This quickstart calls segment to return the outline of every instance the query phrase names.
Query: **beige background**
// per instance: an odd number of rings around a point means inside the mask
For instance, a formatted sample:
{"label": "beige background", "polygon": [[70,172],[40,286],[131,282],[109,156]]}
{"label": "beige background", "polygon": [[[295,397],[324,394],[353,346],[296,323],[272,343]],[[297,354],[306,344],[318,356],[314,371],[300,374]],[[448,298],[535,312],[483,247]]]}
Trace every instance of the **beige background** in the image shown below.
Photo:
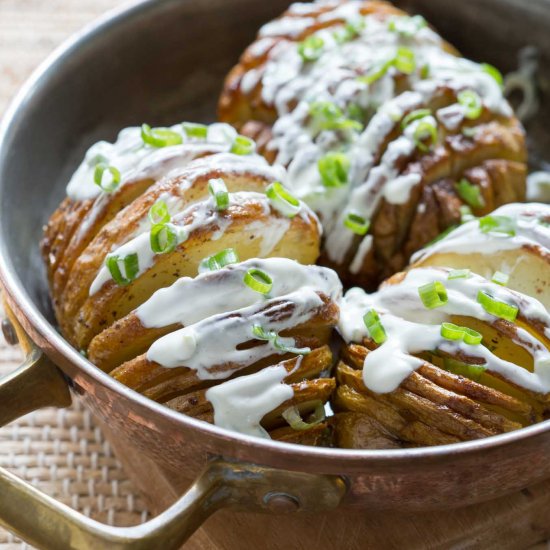
{"label": "beige background", "polygon": [[[52,496],[101,521],[119,525],[132,525],[147,517],[143,503],[134,490],[88,412],[76,404],[68,410],[45,410],[34,413],[0,430],[0,466],[6,467]],[[41,61],[68,36],[77,31],[99,15],[113,8],[127,3],[120,0],[0,0],[0,116],[4,111],[11,98],[23,82]],[[22,358],[18,349],[8,347],[0,334],[0,377],[13,369]],[[29,548],[0,528],[0,550]]]}

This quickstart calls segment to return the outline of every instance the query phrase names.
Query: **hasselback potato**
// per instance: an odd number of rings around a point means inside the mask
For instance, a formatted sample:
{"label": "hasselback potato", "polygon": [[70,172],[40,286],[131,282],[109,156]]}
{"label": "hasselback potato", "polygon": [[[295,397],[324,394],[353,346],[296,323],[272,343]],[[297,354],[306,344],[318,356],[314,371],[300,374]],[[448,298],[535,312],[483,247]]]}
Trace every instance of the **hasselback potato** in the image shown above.
{"label": "hasselback potato", "polygon": [[246,50],[237,66],[228,75],[219,105],[219,118],[257,140],[259,149],[269,161],[288,166],[287,186],[318,213],[326,231],[321,262],[336,269],[344,282],[374,289],[381,280],[404,267],[412,254],[444,230],[460,221],[463,205],[480,216],[505,203],[525,199],[525,146],[523,129],[502,94],[501,77],[493,67],[464,60],[428,26],[421,16],[411,17],[383,1],[334,1],[293,4],[285,14],[262,28],[256,41]]}

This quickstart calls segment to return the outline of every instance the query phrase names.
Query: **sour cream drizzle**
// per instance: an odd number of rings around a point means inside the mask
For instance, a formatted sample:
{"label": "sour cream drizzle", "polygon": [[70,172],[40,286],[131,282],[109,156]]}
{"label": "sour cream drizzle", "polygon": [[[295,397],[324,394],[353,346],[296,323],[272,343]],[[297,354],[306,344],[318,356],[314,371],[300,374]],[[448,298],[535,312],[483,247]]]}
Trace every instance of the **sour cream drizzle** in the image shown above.
{"label": "sour cream drizzle", "polygon": [[[534,299],[488,281],[473,273],[470,278],[448,279],[448,270],[435,268],[420,268],[409,271],[401,283],[383,286],[378,292],[368,295],[362,289],[354,288],[347,292],[341,303],[341,315],[338,330],[346,342],[360,342],[370,334],[363,321],[363,316],[369,309],[375,309],[379,315],[387,335],[386,341],[367,355],[363,368],[363,379],[366,386],[374,392],[385,393],[393,391],[414,371],[423,364],[423,360],[413,355],[426,351],[440,350],[445,353],[481,359],[486,368],[529,390],[545,393],[550,391],[550,351],[539,341],[522,328],[515,326],[513,341],[531,354],[534,360],[534,373],[498,357],[482,344],[472,345],[446,339],[441,336],[441,323],[448,321],[454,316],[464,316],[479,319],[490,323],[496,320],[494,316],[486,312],[476,299],[479,290],[485,291],[496,299],[518,307],[521,315],[529,321],[535,321],[542,324],[546,337],[550,337],[550,315],[541,303]],[[438,280],[446,286],[449,301],[441,307],[431,310],[424,307],[418,293],[418,287]]]}
{"label": "sour cream drizzle", "polygon": [[[426,26],[408,34],[390,30],[390,22],[405,19],[399,16],[382,18],[376,15],[361,16],[362,1],[316,2],[312,4],[292,4],[290,14],[265,25],[260,32],[263,41],[273,36],[295,37],[313,25],[339,20],[356,25],[358,36],[342,43],[335,39],[335,33],[343,31],[344,25],[333,25],[314,34],[324,41],[320,56],[316,61],[303,62],[295,42],[282,40],[271,49],[261,75],[258,68],[252,69],[254,75],[243,78],[242,91],[246,94],[261,80],[262,99],[269,105],[274,105],[278,115],[269,148],[277,151],[277,161],[288,167],[288,186],[320,214],[327,237],[327,252],[331,260],[341,264],[357,237],[342,224],[349,212],[370,219],[383,199],[392,204],[402,204],[408,200],[411,189],[420,183],[420,174],[400,175],[399,161],[412,155],[416,147],[412,136],[417,122],[389,145],[379,165],[375,166],[376,154],[404,114],[425,105],[442,87],[457,91],[468,89],[478,92],[485,107],[495,113],[510,116],[512,112],[495,80],[477,64],[446,52],[440,37]],[[319,132],[311,123],[309,108],[314,101],[329,101],[346,113],[350,105],[359,106],[365,114],[367,124],[362,132],[352,130],[338,131],[326,130]],[[356,78],[379,64],[393,58],[400,46],[415,52],[416,72],[406,77],[408,91],[399,94],[396,88],[396,69],[392,67],[371,85]],[[322,185],[316,162],[328,151],[343,151],[351,162],[347,186],[327,189]],[[452,130],[458,128],[464,117],[463,107],[457,104],[439,111],[426,120],[436,125],[442,124]],[[368,234],[350,264],[357,272],[372,243],[372,239]],[[420,74],[422,67],[430,67],[428,76]],[[328,8],[316,15],[315,9]],[[357,25],[358,21],[364,22],[364,29]]]}

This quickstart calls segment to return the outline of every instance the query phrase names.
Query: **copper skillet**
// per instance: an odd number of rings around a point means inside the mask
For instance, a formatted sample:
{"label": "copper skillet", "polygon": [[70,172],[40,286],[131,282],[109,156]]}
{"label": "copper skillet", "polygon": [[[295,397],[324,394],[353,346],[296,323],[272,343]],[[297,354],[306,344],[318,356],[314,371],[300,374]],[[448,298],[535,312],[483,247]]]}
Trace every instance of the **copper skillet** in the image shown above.
{"label": "copper skillet", "polygon": [[[96,523],[43,495],[4,470],[0,470],[0,522],[36,546],[51,548],[172,548],[180,546],[207,517],[219,508],[264,512],[320,512],[333,509],[332,518],[344,521],[349,510],[369,511],[383,509],[414,511],[455,507],[493,499],[550,477],[550,421],[512,433],[473,442],[435,448],[379,451],[351,451],[302,447],[239,436],[175,413],[140,396],[96,369],[62,339],[51,322],[46,286],[37,248],[42,225],[62,196],[67,176],[87,146],[100,137],[113,137],[117,129],[147,120],[157,124],[183,119],[211,120],[223,76],[261,24],[278,14],[289,4],[284,0],[146,0],[105,17],[65,45],[41,67],[22,90],[3,121],[0,131],[0,277],[11,318],[3,326],[10,341],[19,341],[29,355],[18,372],[0,382],[0,425],[42,406],[68,406],[72,389],[116,437],[117,446],[171,473],[181,486],[193,484],[179,501],[155,519],[134,529],[118,529]],[[550,142],[546,124],[550,119],[550,0],[463,0],[450,7],[446,0],[401,1],[405,8],[421,12],[467,55],[478,55],[508,71],[516,68],[518,51],[529,43],[538,47],[541,102],[538,114],[527,126],[536,144],[531,156],[538,165],[545,164],[540,154]]]}

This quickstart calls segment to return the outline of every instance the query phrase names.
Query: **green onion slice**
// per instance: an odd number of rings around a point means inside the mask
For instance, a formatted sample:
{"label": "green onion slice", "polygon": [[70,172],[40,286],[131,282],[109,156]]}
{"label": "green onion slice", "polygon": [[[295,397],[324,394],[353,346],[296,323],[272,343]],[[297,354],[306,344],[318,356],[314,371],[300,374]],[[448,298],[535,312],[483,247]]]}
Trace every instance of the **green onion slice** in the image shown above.
{"label": "green onion slice", "polygon": [[425,64],[421,66],[419,73],[420,74],[420,78],[424,80],[428,78],[429,78],[431,71],[430,65],[426,62]]}
{"label": "green onion slice", "polygon": [[471,270],[469,269],[454,269],[449,272],[448,279],[450,280],[457,279],[470,278],[471,274]]}
{"label": "green onion slice", "polygon": [[479,187],[474,184],[470,183],[467,179],[463,178],[459,182],[455,183],[455,188],[458,194],[467,204],[473,208],[481,208],[485,206],[485,201],[482,195]]}
{"label": "green onion slice", "polygon": [[[121,179],[121,175],[119,170],[115,167],[109,165],[105,163],[100,163],[95,166],[94,175],[94,183],[100,187],[104,192],[109,193],[113,192],[117,188],[119,184]],[[107,181],[104,181],[104,172],[107,171],[110,173],[110,178],[107,178]]]}
{"label": "green onion slice", "polygon": [[273,206],[284,215],[290,218],[296,216],[301,209],[301,202],[285,189],[285,187],[279,182],[274,182],[269,185],[266,191],[267,196]]}
{"label": "green onion slice", "polygon": [[214,200],[216,206],[216,210],[221,211],[227,209],[229,205],[229,195],[226,184],[223,179],[219,178],[209,179],[208,186],[208,191]]}
{"label": "green onion slice", "polygon": [[364,324],[369,332],[369,334],[373,341],[377,344],[381,344],[385,342],[387,338],[386,332],[382,324],[379,316],[377,312],[373,309],[366,311],[363,317]]}
{"label": "green onion slice", "polygon": [[227,248],[202,260],[199,267],[199,272],[201,273],[205,271],[216,271],[221,269],[228,265],[237,263],[240,261],[237,253],[233,248]]}
{"label": "green onion slice", "polygon": [[446,339],[454,341],[462,340],[465,343],[469,345],[477,345],[481,343],[482,339],[482,335],[478,332],[467,327],[462,327],[449,322],[444,322],[441,326],[440,334]]}
{"label": "green onion slice", "polygon": [[434,309],[445,305],[448,301],[447,291],[444,285],[440,281],[436,281],[423,285],[418,288],[419,295],[424,305],[428,309]]}
{"label": "green onion slice", "polygon": [[208,130],[208,126],[201,124],[187,122],[183,122],[182,125],[183,130],[188,138],[205,139],[207,138]]}
{"label": "green onion slice", "polygon": [[271,290],[273,285],[273,281],[271,277],[265,272],[258,269],[254,268],[250,269],[246,272],[243,280],[245,284],[253,290],[262,294],[268,294]]}
{"label": "green onion slice", "polygon": [[498,236],[514,237],[516,234],[515,224],[513,218],[506,216],[501,216],[489,215],[479,219],[479,228],[482,233]]}
{"label": "green onion slice", "polygon": [[509,275],[506,274],[500,271],[496,271],[493,276],[491,280],[494,283],[502,286],[506,286],[508,284],[509,280]]}
{"label": "green onion slice", "polygon": [[399,71],[404,74],[409,75],[413,73],[416,67],[415,54],[411,49],[403,47],[399,47],[396,55],[392,63],[395,68]]}
{"label": "green onion slice", "polygon": [[282,338],[274,331],[266,331],[261,325],[255,324],[252,328],[252,333],[256,339],[270,342],[277,350],[289,353],[293,353],[299,355],[305,355],[311,352],[310,347],[298,348],[295,347],[295,340],[292,338]]}
{"label": "green onion slice", "polygon": [[344,226],[351,230],[354,233],[358,235],[363,236],[368,232],[370,225],[370,221],[359,215],[352,213],[348,213],[344,221]]}
{"label": "green onion slice", "polygon": [[457,98],[459,103],[464,109],[464,114],[466,118],[470,120],[474,120],[478,119],[481,115],[483,110],[483,106],[481,98],[478,93],[472,90],[464,90],[459,93]]}
{"label": "green onion slice", "polygon": [[421,120],[418,124],[413,135],[413,140],[420,151],[425,152],[429,151],[431,147],[436,144],[438,137],[437,129],[433,122],[426,120]]}
{"label": "green onion slice", "polygon": [[340,187],[346,185],[348,182],[348,175],[350,167],[350,162],[348,157],[342,153],[329,153],[318,160],[318,170],[321,176],[322,182],[325,187]]}
{"label": "green onion slice", "polygon": [[292,406],[286,409],[282,414],[283,417],[286,421],[294,430],[303,431],[310,429],[325,420],[324,404],[320,400],[315,402],[315,408],[313,412],[307,419],[307,421],[303,420],[299,410],[296,406]]}
{"label": "green onion slice", "polygon": [[320,130],[355,130],[360,131],[364,126],[356,120],[349,119],[345,117],[343,112],[338,106],[331,102],[325,101],[311,103],[309,111],[314,126]]}
{"label": "green onion slice", "polygon": [[159,200],[149,209],[148,217],[152,225],[164,224],[169,222],[171,218],[165,200]]}
{"label": "green onion slice", "polygon": [[388,61],[375,63],[374,66],[369,69],[366,74],[358,77],[358,80],[367,84],[368,85],[372,84],[384,76],[393,64],[393,60]]}
{"label": "green onion slice", "polygon": [[144,143],[157,148],[178,145],[183,143],[183,137],[176,132],[168,128],[151,128],[148,124],[143,124],[141,128],[141,137]]}
{"label": "green onion slice", "polygon": [[504,83],[504,80],[502,75],[500,71],[495,67],[487,63],[482,63],[481,66],[482,71],[488,74],[489,75],[502,87]]}
{"label": "green onion slice", "polygon": [[416,15],[411,17],[405,16],[392,18],[388,25],[388,29],[393,32],[395,32],[407,38],[411,38],[412,37],[423,28],[427,26],[426,20],[421,15]]}
{"label": "green onion slice", "polygon": [[[118,255],[109,255],[106,260],[106,265],[114,281],[120,286],[124,286],[130,284],[136,277],[139,271],[139,259],[137,253],[132,253],[122,258]],[[124,268],[125,275],[122,275],[121,264]]]}
{"label": "green onion slice", "polygon": [[324,40],[320,37],[315,35],[311,35],[304,40],[298,44],[298,52],[304,62],[310,62],[315,61],[320,58],[322,54],[324,45]]}
{"label": "green onion slice", "polygon": [[513,305],[495,299],[487,293],[481,290],[477,293],[477,300],[485,310],[490,314],[513,323],[515,321],[519,312],[519,308]]}
{"label": "green onion slice", "polygon": [[172,225],[166,223],[154,225],[151,229],[150,234],[150,244],[152,251],[156,254],[163,254],[168,253],[174,250],[178,244],[177,233],[175,229]]}
{"label": "green onion slice", "polygon": [[343,28],[333,33],[333,37],[337,44],[342,44],[352,40],[357,37],[366,26],[365,19],[359,19],[355,21],[348,21]]}
{"label": "green onion slice", "polygon": [[427,109],[417,109],[407,114],[403,119],[401,123],[402,128],[405,128],[414,121],[420,119],[424,118],[432,114],[431,110]]}
{"label": "green onion slice", "polygon": [[254,153],[255,149],[255,142],[251,139],[245,136],[238,135],[235,139],[232,145],[230,152],[239,155],[248,155]]}

